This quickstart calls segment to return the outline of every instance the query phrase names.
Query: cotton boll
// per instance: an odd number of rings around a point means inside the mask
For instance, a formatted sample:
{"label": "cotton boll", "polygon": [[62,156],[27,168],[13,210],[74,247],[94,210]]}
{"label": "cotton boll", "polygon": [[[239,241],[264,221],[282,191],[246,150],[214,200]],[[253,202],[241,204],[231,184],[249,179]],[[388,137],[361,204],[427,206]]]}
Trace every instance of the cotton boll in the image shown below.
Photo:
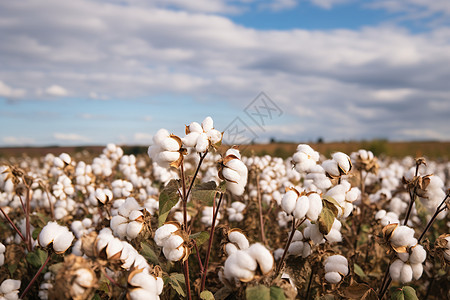
{"label": "cotton boll", "polygon": [[164,225],[158,228],[155,232],[154,240],[158,246],[162,247],[163,246],[166,239],[170,237],[172,233],[180,229],[179,228],[179,227],[173,224],[164,224]]}
{"label": "cotton boll", "polygon": [[340,175],[337,162],[333,160],[327,160],[322,163],[322,166],[326,173],[333,177],[339,177]]}
{"label": "cotton boll", "polygon": [[397,255],[402,261],[406,263],[408,261],[409,257],[410,256],[408,252],[404,252],[406,253],[397,253]]}
{"label": "cotton boll", "polygon": [[228,240],[233,243],[237,244],[240,250],[243,250],[249,248],[249,244],[248,240],[244,234],[239,231],[235,230],[232,230],[232,231],[228,233]]}
{"label": "cotton boll", "polygon": [[267,273],[272,269],[274,261],[272,254],[264,246],[259,243],[255,243],[249,247],[247,251],[250,255],[250,256],[254,258],[258,264],[263,274]]}
{"label": "cotton boll", "polygon": [[66,251],[71,245],[74,238],[74,234],[67,229],[68,228],[62,227],[66,230],[63,230],[60,234],[56,236],[53,242],[53,249],[54,249],[56,253],[62,253]]}
{"label": "cotton boll", "polygon": [[398,226],[394,231],[390,239],[391,244],[396,247],[406,246],[409,247],[413,246],[417,243],[417,239],[414,238],[414,230],[411,228],[407,226]]}
{"label": "cotton boll", "polygon": [[200,134],[199,132],[191,132],[183,138],[182,139],[183,144],[188,147],[193,147],[196,145],[198,138]]}
{"label": "cotton boll", "polygon": [[325,274],[325,280],[329,282],[330,283],[335,284],[340,282],[342,278],[342,276],[337,272],[329,272]]}
{"label": "cotton boll", "polygon": [[405,264],[402,260],[398,259],[397,259],[390,265],[389,269],[390,275],[393,280],[399,281],[400,279],[401,272],[404,264]]}
{"label": "cotton boll", "polygon": [[423,263],[425,261],[427,253],[426,252],[422,245],[416,245],[416,246],[412,248],[412,250],[411,254],[409,258],[410,263],[413,264]]}
{"label": "cotton boll", "polygon": [[288,250],[288,255],[297,256],[299,256],[303,254],[304,244],[304,242],[300,240],[299,241],[295,241],[290,244]]}
{"label": "cotton boll", "polygon": [[222,173],[223,176],[226,180],[237,183],[238,182],[239,182],[241,177],[239,173],[236,171],[230,168],[223,168]]}
{"label": "cotton boll", "polygon": [[294,210],[295,209],[298,196],[298,194],[297,192],[293,190],[290,190],[286,192],[281,201],[281,206],[283,210],[284,211],[288,214],[291,214]]}
{"label": "cotton boll", "polygon": [[129,239],[133,239],[137,237],[142,230],[144,225],[142,222],[134,221],[133,221],[129,223],[128,222],[127,227],[126,234]]}
{"label": "cotton boll", "polygon": [[225,251],[227,255],[228,256],[229,256],[239,250],[235,245],[231,243],[227,243],[225,246]]}
{"label": "cotton boll", "polygon": [[164,246],[166,248],[177,248],[182,245],[182,244],[184,241],[182,237],[176,234],[172,234],[166,241],[165,239]]}
{"label": "cotton boll", "polygon": [[195,148],[197,152],[201,153],[205,152],[208,148],[209,144],[208,136],[204,132],[200,133],[197,139]]}
{"label": "cotton boll", "polygon": [[160,144],[159,144],[162,149],[168,151],[178,151],[180,147],[178,141],[170,137],[169,137],[162,139],[162,140]]}
{"label": "cotton boll", "polygon": [[322,206],[322,201],[320,195],[316,193],[313,193],[308,196],[309,200],[309,207],[308,211],[306,215],[310,221],[316,221],[318,218],[322,210],[323,204]]}
{"label": "cotton boll", "polygon": [[253,279],[254,275],[254,271],[241,267],[239,263],[238,262],[240,252],[235,252],[237,253],[234,253],[228,257],[224,264],[224,275],[227,280],[231,282],[235,279],[245,282],[247,282]]}
{"label": "cotton boll", "polygon": [[293,216],[298,219],[300,219],[304,218],[309,209],[309,204],[310,202],[308,197],[306,196],[302,196],[297,199],[295,208],[293,212]]}
{"label": "cotton boll", "polygon": [[344,153],[340,152],[337,152],[332,155],[333,160],[336,161],[336,162],[340,169],[344,174],[346,174],[350,171],[352,166],[351,163],[350,157]]}
{"label": "cotton boll", "polygon": [[110,226],[113,231],[116,232],[117,228],[120,224],[123,224],[128,222],[128,219],[120,215],[115,215],[117,216],[112,217],[110,221]]}
{"label": "cotton boll", "polygon": [[413,275],[413,271],[410,265],[408,264],[404,264],[402,267],[400,274],[400,280],[402,283],[406,283],[412,281]]}
{"label": "cotton boll", "polygon": [[411,264],[411,266],[413,274],[413,278],[416,280],[420,279],[420,278],[422,275],[423,271],[423,267],[422,263],[418,263],[414,264]]}
{"label": "cotton boll", "polygon": [[55,237],[55,233],[59,231],[60,229],[60,225],[59,225],[55,222],[49,222],[41,231],[38,238],[40,246],[42,247],[46,247],[47,246],[53,241]]}
{"label": "cotton boll", "polygon": [[[0,294],[2,294],[4,295],[6,299],[15,299],[19,298],[17,296],[19,288],[20,288],[21,282],[20,280],[7,279],[3,281],[0,286]],[[11,298],[7,298],[6,295],[7,294],[11,294],[12,297]],[[16,297],[13,297],[14,292],[16,295]]]}

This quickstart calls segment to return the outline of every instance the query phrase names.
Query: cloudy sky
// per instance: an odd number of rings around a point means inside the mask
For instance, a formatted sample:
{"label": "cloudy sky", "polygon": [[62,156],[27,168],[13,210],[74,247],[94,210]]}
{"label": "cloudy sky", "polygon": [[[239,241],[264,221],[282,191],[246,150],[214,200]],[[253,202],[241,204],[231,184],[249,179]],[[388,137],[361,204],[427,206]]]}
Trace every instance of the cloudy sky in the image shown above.
{"label": "cloudy sky", "polygon": [[0,146],[25,145],[65,145],[118,143],[123,144],[149,144],[154,133],[162,126],[177,134],[183,134],[185,124],[212,116],[218,130],[232,130],[260,142],[270,139],[297,141],[315,141],[320,136],[326,141],[383,138],[391,140],[450,140],[450,0],[271,0],[195,0],[85,0],[71,1],[49,0],[0,1]]}

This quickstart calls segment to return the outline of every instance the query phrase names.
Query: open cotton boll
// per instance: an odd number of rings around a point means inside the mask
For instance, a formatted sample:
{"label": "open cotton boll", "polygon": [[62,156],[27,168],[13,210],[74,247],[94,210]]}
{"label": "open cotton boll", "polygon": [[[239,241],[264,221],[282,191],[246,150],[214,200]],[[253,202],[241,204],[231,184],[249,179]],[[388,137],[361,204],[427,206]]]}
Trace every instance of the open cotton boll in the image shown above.
{"label": "open cotton boll", "polygon": [[200,133],[197,139],[195,148],[197,152],[203,153],[204,152],[208,149],[209,145],[208,135],[207,137],[206,133],[203,132],[201,133]]}
{"label": "open cotton boll", "polygon": [[333,160],[327,160],[322,163],[323,170],[324,169],[327,174],[333,177],[339,177],[340,175],[340,171],[339,171],[337,162]]}
{"label": "open cotton boll", "polygon": [[389,273],[392,279],[398,281],[400,280],[400,276],[402,268],[405,263],[401,260],[400,259],[396,259],[390,266],[389,269]]}
{"label": "open cotton boll", "polygon": [[71,245],[74,238],[74,237],[73,233],[69,231],[66,227],[62,227],[64,228],[59,235],[56,236],[53,242],[53,249],[54,249],[56,253],[62,253],[66,251]]}
{"label": "open cotton boll", "polygon": [[0,299],[4,297],[4,299],[10,300],[14,299],[18,299],[19,287],[20,289],[21,282],[20,280],[6,279],[1,283],[0,288],[0,294],[3,294],[3,297],[0,297]]}
{"label": "open cotton boll", "polygon": [[323,207],[322,200],[319,194],[315,193],[313,193],[308,196],[309,202],[309,207],[308,211],[306,215],[310,221],[316,221],[318,218],[321,212]]}
{"label": "open cotton boll", "polygon": [[240,174],[236,171],[230,168],[223,168],[222,173],[223,176],[226,180],[237,183],[239,182],[241,178]]}
{"label": "open cotton boll", "polygon": [[142,230],[144,225],[142,222],[134,221],[131,222],[127,224],[126,234],[129,239],[133,239],[137,237]]}
{"label": "open cotton boll", "polygon": [[6,248],[4,244],[0,242],[0,267],[4,264],[4,260],[5,258],[4,254],[6,250]]}
{"label": "open cotton boll", "polygon": [[183,138],[182,139],[183,145],[187,146],[188,147],[194,147],[197,143],[197,141],[199,137],[200,133],[198,132],[191,132],[188,134]]}
{"label": "open cotton boll", "polygon": [[394,231],[392,235],[389,240],[393,246],[398,247],[406,246],[407,247],[411,247],[417,244],[417,239],[414,238],[414,229],[411,228],[407,226],[398,226]]}
{"label": "open cotton boll", "polygon": [[49,245],[53,241],[55,237],[55,233],[59,232],[60,228],[60,224],[59,226],[56,222],[49,222],[41,231],[38,237],[39,244],[41,247],[45,247]]}
{"label": "open cotton boll", "polygon": [[163,253],[167,260],[172,261],[179,261],[185,254],[185,249],[184,247],[174,248],[168,248],[164,247],[163,249]]}
{"label": "open cotton boll", "polygon": [[[230,282],[232,282],[235,280],[239,280],[243,282],[247,282],[252,280],[254,276],[254,271],[251,270],[243,267],[238,262],[240,251],[234,253],[228,257],[224,264],[224,275],[226,279]],[[252,260],[252,258],[249,259]]]}
{"label": "open cotton boll", "polygon": [[169,238],[165,240],[164,245],[165,248],[173,248],[171,249],[177,248],[182,245],[184,241],[182,237],[176,234],[172,234]]}
{"label": "open cotton boll", "polygon": [[413,272],[412,268],[410,264],[403,264],[403,265],[400,272],[400,280],[402,283],[406,283],[412,281],[413,277]]}
{"label": "open cotton boll", "polygon": [[342,152],[337,152],[332,155],[333,160],[336,161],[337,164],[340,170],[341,171],[345,174],[346,174],[350,171],[352,166],[350,157],[346,154]]}
{"label": "open cotton boll", "polygon": [[235,245],[231,243],[228,243],[225,245],[225,249],[224,249],[227,256],[229,256],[239,250]]}
{"label": "open cotton boll", "polygon": [[163,139],[162,139],[160,144],[159,144],[162,149],[166,151],[178,151],[180,148],[179,142],[171,137],[167,137]]}
{"label": "open cotton boll", "polygon": [[424,249],[422,245],[417,245],[412,248],[411,255],[409,256],[409,260],[411,264],[416,264],[420,263],[420,264],[424,262],[427,254],[425,249]]}
{"label": "open cotton boll", "polygon": [[207,117],[203,120],[202,125],[203,131],[207,132],[213,129],[213,119],[209,116]]}
{"label": "open cotton boll", "polygon": [[291,214],[294,210],[296,206],[298,195],[298,193],[297,192],[293,190],[290,190],[286,192],[281,201],[281,207],[287,214]]}
{"label": "open cotton boll", "polygon": [[329,283],[336,284],[340,282],[342,278],[342,276],[337,272],[329,272],[325,274],[325,280],[329,282]]}
{"label": "open cotton boll", "polygon": [[165,240],[169,238],[172,234],[174,232],[180,229],[179,227],[175,225],[170,223],[171,224],[164,224],[164,225],[160,227],[155,231],[154,240],[158,246],[162,247],[164,244]]}
{"label": "open cotton boll", "polygon": [[[122,241],[116,238],[114,238],[108,242],[108,244],[106,247],[106,254],[108,259],[110,258],[114,258],[122,251],[123,247]],[[121,256],[119,255],[120,256],[116,258],[118,258]]]}
{"label": "open cotton boll", "polygon": [[418,263],[414,264],[411,264],[411,266],[413,274],[413,278],[416,280],[420,279],[420,278],[422,275],[423,271],[423,267],[422,263]]}
{"label": "open cotton boll", "polygon": [[309,198],[306,196],[302,196],[297,199],[294,211],[293,212],[293,216],[298,219],[300,219],[304,218],[309,209]]}
{"label": "open cotton boll", "polygon": [[259,243],[255,243],[250,246],[246,251],[248,252],[250,256],[254,258],[258,264],[263,274],[267,274],[273,268],[274,260],[272,255],[268,249],[261,244]]}
{"label": "open cotton boll", "polygon": [[297,256],[298,256],[302,255],[304,247],[304,242],[300,240],[296,241],[293,241],[289,246],[288,251],[288,255]]}
{"label": "open cotton boll", "polygon": [[249,242],[245,235],[239,231],[237,230],[231,230],[228,234],[228,240],[233,243],[237,244],[237,245],[241,251],[242,250],[249,248]]}

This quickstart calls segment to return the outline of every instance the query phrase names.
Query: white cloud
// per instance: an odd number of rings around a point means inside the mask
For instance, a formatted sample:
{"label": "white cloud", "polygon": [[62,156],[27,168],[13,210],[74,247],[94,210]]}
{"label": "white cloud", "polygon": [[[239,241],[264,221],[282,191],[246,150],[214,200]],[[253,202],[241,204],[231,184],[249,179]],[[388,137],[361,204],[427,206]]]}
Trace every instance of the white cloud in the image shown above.
{"label": "white cloud", "polygon": [[63,141],[80,142],[85,142],[91,140],[87,137],[83,136],[79,134],[71,133],[61,133],[57,132],[53,134],[53,138],[59,141]]}
{"label": "white cloud", "polygon": [[63,97],[68,95],[68,91],[64,88],[58,85],[52,85],[45,89],[45,94],[51,96],[59,97]]}
{"label": "white cloud", "polygon": [[136,143],[141,144],[145,144],[147,145],[152,143],[152,137],[154,136],[148,133],[146,133],[138,132],[133,135],[133,142]]}
{"label": "white cloud", "polygon": [[20,98],[25,96],[26,95],[26,91],[23,89],[16,89],[11,87],[7,85],[2,81],[0,79],[0,97],[4,97],[10,99]]}
{"label": "white cloud", "polygon": [[2,138],[3,143],[4,143],[7,145],[15,145],[19,146],[26,145],[31,145],[35,143],[36,141],[35,139],[27,137],[9,136],[7,136]]}
{"label": "white cloud", "polygon": [[[80,98],[101,99],[156,99],[160,95],[170,95],[174,100],[179,96],[203,100],[202,104],[217,100],[226,101],[240,110],[262,90],[273,96],[287,116],[298,117],[303,132],[313,136],[336,137],[352,135],[379,135],[390,131],[385,128],[379,129],[369,122],[389,124],[384,118],[396,118],[408,124],[415,124],[413,116],[433,107],[418,101],[424,99],[442,112],[450,112],[448,79],[450,75],[450,28],[443,26],[416,33],[394,25],[368,26],[353,30],[259,30],[237,25],[228,18],[213,13],[221,13],[234,6],[225,1],[208,1],[203,9],[196,4],[173,0],[165,4],[150,4],[146,1],[129,1],[127,6],[120,1],[63,1],[55,0],[27,1],[0,1],[0,21],[0,29],[2,33],[0,79],[20,91],[33,91],[40,87],[58,86],[46,91],[55,96]],[[339,0],[315,0],[314,4],[331,8],[343,2]],[[429,4],[427,9],[436,10],[438,4]],[[425,6],[425,1],[415,0],[420,5]],[[436,127],[436,132],[445,131],[440,127]],[[427,114],[427,120],[437,120]],[[389,113],[397,109],[401,114]],[[406,105],[407,109],[401,109],[400,104]],[[40,98],[46,98],[45,90]]]}
{"label": "white cloud", "polygon": [[311,3],[324,9],[330,9],[334,6],[347,3],[353,0],[309,0]]}

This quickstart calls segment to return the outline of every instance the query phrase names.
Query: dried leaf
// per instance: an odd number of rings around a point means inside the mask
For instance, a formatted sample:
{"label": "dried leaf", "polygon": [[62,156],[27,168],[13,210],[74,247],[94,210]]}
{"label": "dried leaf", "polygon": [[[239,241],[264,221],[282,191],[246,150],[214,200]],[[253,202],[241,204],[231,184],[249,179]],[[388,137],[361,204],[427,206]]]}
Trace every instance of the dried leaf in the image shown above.
{"label": "dried leaf", "polygon": [[209,291],[207,290],[205,290],[200,293],[200,299],[207,300],[213,300],[215,299],[213,294]]}
{"label": "dried leaf", "polygon": [[333,223],[334,223],[335,215],[331,209],[325,206],[324,206],[320,214],[318,219],[319,231],[324,235],[328,234],[331,230]]}

